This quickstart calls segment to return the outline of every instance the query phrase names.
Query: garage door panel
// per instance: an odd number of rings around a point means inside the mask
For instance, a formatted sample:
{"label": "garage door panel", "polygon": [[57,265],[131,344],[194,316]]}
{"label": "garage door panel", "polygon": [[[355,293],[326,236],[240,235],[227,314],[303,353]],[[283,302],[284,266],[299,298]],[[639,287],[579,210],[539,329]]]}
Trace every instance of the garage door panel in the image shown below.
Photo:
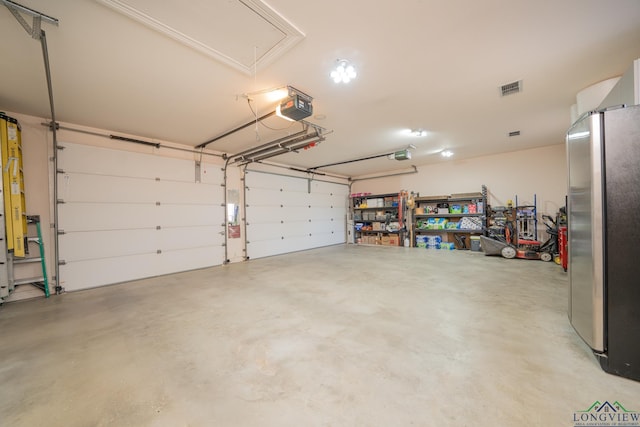
{"label": "garage door panel", "polygon": [[278,222],[271,223],[266,223],[247,225],[247,239],[251,242],[271,240],[280,240],[284,233],[285,229],[286,229],[284,225]]}
{"label": "garage door panel", "polygon": [[204,205],[161,205],[156,207],[153,218],[155,222],[152,226],[171,227],[178,227],[187,225],[196,227],[203,226],[221,225],[224,221],[222,206]]}
{"label": "garage door panel", "polygon": [[169,274],[178,271],[185,271],[215,266],[220,265],[224,259],[224,246],[212,246],[205,248],[194,248],[162,252],[157,258],[156,274]]}
{"label": "garage door panel", "polygon": [[314,220],[318,220],[330,218],[338,219],[339,218],[341,219],[346,218],[345,213],[340,209],[336,209],[329,207],[320,207],[311,210],[311,214],[310,219]]}
{"label": "garage door panel", "polygon": [[60,266],[60,270],[61,286],[67,291],[71,291],[91,288],[100,286],[128,281],[156,275],[156,259],[159,255],[155,254],[146,254],[127,256],[115,258],[106,258],[72,262]]}
{"label": "garage door panel", "polygon": [[155,190],[157,184],[154,180],[126,177],[97,175],[70,173],[64,173],[58,183],[60,184],[58,197],[67,203],[72,202],[107,202],[120,203],[133,202],[140,203],[146,202],[151,203],[156,201]]}
{"label": "garage door panel", "polygon": [[131,230],[117,230],[105,232],[98,231],[69,233],[59,236],[59,243],[60,253],[63,254],[65,261],[74,261],[113,257],[119,257],[145,253],[155,253],[158,248],[158,231],[151,229],[135,229]]}
{"label": "garage door panel", "polygon": [[158,208],[154,205],[113,204],[97,203],[88,204],[86,203],[75,203],[73,204],[65,204],[59,205],[59,227],[67,232],[72,231],[109,230],[146,228],[155,227],[154,221],[150,219],[155,218],[155,214]]}
{"label": "garage door panel", "polygon": [[132,152],[72,143],[62,142],[59,144],[64,147],[58,160],[59,168],[69,172],[81,172],[93,175],[103,175],[154,179],[158,178],[166,180],[195,181],[195,161],[160,156],[152,154]]}
{"label": "garage door panel", "polygon": [[[310,187],[308,179],[250,171],[245,176],[245,183],[249,189],[246,193],[247,238],[250,243],[247,247],[247,256],[254,258],[308,249],[334,243],[342,237],[342,244],[346,241],[344,230],[335,236],[334,222],[343,222],[338,228],[343,229],[346,218],[346,202],[348,195],[348,186],[336,183],[327,183],[312,181]],[[319,238],[313,236],[324,233],[331,237]],[[278,208],[274,200],[280,201],[283,208]],[[338,210],[332,206],[339,206]]]}
{"label": "garage door panel", "polygon": [[332,231],[335,225],[333,221],[329,220],[317,220],[309,223],[309,227],[308,229],[310,233],[319,233]]}
{"label": "garage door panel", "polygon": [[265,189],[255,188],[247,191],[247,196],[251,201],[251,207],[266,206],[280,206],[284,201],[282,197],[282,192],[278,189]]}
{"label": "garage door panel", "polygon": [[199,183],[197,183],[195,161],[165,157],[154,154],[135,153],[76,144],[66,144],[59,157],[59,164],[64,166],[66,177],[58,181],[59,193],[68,198],[58,206],[59,224],[65,234],[60,236],[60,258],[67,263],[61,267],[60,282],[69,290],[82,289],[224,263],[224,236],[219,233],[224,230],[224,189],[221,185],[222,173],[220,165],[202,164]]}
{"label": "garage door panel", "polygon": [[310,231],[311,225],[308,221],[289,221],[284,224],[283,236],[284,234],[285,238],[295,236],[308,235]]}
{"label": "garage door panel", "polygon": [[341,237],[338,233],[328,233],[314,234],[312,237],[312,241],[315,245],[320,246],[325,246],[344,243],[344,237]]}
{"label": "garage door panel", "polygon": [[285,242],[284,240],[278,240],[276,241],[251,241],[247,246],[247,253],[250,258],[260,258],[290,252],[293,250],[289,250],[289,242]]}
{"label": "garage door panel", "polygon": [[213,197],[220,199],[224,196],[223,191],[221,186],[191,182],[167,181],[157,181],[154,190],[154,199],[162,203],[171,203],[194,204],[202,203],[203,200],[211,199]]}
{"label": "garage door panel", "polygon": [[163,252],[173,250],[181,250],[189,248],[203,248],[217,246],[221,246],[224,242],[224,236],[219,233],[224,229],[219,226],[208,226],[206,227],[191,227],[163,228],[157,232],[158,248]]}
{"label": "garage door panel", "polygon": [[246,208],[247,221],[251,223],[272,222],[279,222],[282,220],[286,219],[286,213],[285,209],[278,206],[257,206],[250,204],[248,208]]}
{"label": "garage door panel", "polygon": [[201,163],[201,170],[200,179],[203,184],[212,184],[224,188],[220,184],[224,182],[224,175],[222,167],[218,165],[207,163]]}
{"label": "garage door panel", "polygon": [[290,221],[308,221],[311,217],[312,209],[307,207],[289,207],[285,209],[284,217]]}
{"label": "garage door panel", "polygon": [[285,191],[282,195],[283,204],[287,206],[296,207],[307,207],[311,204],[312,198],[307,192],[289,192]]}

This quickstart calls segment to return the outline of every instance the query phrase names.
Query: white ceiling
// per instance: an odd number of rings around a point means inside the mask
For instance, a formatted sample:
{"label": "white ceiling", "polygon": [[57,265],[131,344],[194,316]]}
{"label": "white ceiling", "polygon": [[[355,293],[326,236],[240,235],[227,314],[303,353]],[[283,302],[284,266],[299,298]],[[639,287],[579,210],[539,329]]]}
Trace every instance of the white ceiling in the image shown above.
{"label": "white ceiling", "polygon": [[[568,0],[556,1],[504,0],[405,0],[401,2],[269,0],[266,6],[258,0],[163,1],[160,8],[153,0],[114,0],[115,6],[135,8],[157,24],[144,23],[99,0],[23,0],[18,3],[59,19],[59,26],[42,24],[47,36],[57,120],[155,139],[195,146],[255,119],[243,94],[290,84],[313,97],[314,116],[308,119],[331,132],[320,146],[268,160],[304,168],[400,150],[414,143],[413,160],[401,162],[381,158],[321,169],[330,173],[354,176],[437,162],[453,162],[484,155],[563,143],[576,93],[595,83],[622,74],[640,54],[640,0]],[[47,90],[40,44],[29,36],[5,7],[0,6],[0,109],[50,118]],[[302,125],[272,117],[207,146],[231,154],[300,130]],[[335,85],[328,75],[338,58],[347,58],[358,68],[358,78],[347,85]],[[501,98],[498,86],[518,80],[523,82],[522,93]],[[262,94],[251,97],[259,117],[275,108]],[[429,134],[419,139],[402,133],[409,128],[424,128]],[[447,148],[456,154],[445,160],[438,153]],[[242,65],[219,59],[212,51],[219,52]],[[521,136],[508,138],[509,131],[521,130]],[[173,29],[173,35],[162,34],[157,28]]]}

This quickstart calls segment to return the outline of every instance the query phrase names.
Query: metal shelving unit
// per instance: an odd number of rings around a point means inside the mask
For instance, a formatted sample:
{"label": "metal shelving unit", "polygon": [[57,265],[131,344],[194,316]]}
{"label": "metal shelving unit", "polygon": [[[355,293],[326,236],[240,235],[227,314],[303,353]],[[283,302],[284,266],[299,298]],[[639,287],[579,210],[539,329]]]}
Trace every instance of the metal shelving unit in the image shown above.
{"label": "metal shelving unit", "polygon": [[[483,235],[486,224],[487,190],[483,184],[481,192],[473,193],[456,194],[447,196],[435,196],[417,197],[413,200],[415,204],[411,231],[412,237],[412,246],[419,246],[420,235],[437,235],[446,236],[446,241],[453,242],[454,238],[449,238],[450,235],[465,235],[463,241],[472,235]],[[446,224],[441,228],[426,228],[425,223],[430,219],[441,219],[456,223],[456,228],[448,228]],[[460,205],[460,212],[451,212],[453,206]]]}
{"label": "metal shelving unit", "polygon": [[405,221],[406,195],[401,191],[400,193],[375,194],[351,194],[351,205],[352,214],[354,243],[359,244],[403,246],[406,229]]}

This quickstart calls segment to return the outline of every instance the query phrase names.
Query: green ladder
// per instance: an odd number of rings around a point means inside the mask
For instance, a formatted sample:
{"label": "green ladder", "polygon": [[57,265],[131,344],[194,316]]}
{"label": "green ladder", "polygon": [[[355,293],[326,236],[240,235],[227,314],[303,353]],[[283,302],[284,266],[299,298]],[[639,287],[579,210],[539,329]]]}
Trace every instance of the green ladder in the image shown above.
{"label": "green ladder", "polygon": [[[37,231],[37,237],[26,237],[27,243],[25,246],[28,250],[28,243],[34,243],[38,245],[39,249],[39,257],[13,258],[13,263],[9,262],[11,270],[12,270],[9,275],[9,286],[11,290],[20,285],[29,284],[42,290],[47,298],[50,296],[49,286],[45,260],[45,252],[40,223],[40,215],[27,215],[27,224],[35,224]],[[13,269],[11,264],[17,264],[34,263],[36,262],[40,262],[42,270],[42,277],[16,279],[13,276]]]}

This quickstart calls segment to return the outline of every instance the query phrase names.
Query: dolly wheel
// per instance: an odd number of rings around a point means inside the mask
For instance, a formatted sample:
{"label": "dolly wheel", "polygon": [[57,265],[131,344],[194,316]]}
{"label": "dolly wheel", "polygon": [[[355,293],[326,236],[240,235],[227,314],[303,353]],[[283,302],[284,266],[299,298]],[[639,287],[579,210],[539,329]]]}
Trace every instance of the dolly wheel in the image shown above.
{"label": "dolly wheel", "polygon": [[551,254],[547,252],[544,252],[540,254],[540,260],[545,261],[543,262],[548,262],[552,260],[553,258],[552,254]]}
{"label": "dolly wheel", "polygon": [[510,246],[506,246],[501,250],[501,254],[504,258],[511,259],[515,258],[515,257],[517,253],[515,249],[516,248],[514,248]]}

